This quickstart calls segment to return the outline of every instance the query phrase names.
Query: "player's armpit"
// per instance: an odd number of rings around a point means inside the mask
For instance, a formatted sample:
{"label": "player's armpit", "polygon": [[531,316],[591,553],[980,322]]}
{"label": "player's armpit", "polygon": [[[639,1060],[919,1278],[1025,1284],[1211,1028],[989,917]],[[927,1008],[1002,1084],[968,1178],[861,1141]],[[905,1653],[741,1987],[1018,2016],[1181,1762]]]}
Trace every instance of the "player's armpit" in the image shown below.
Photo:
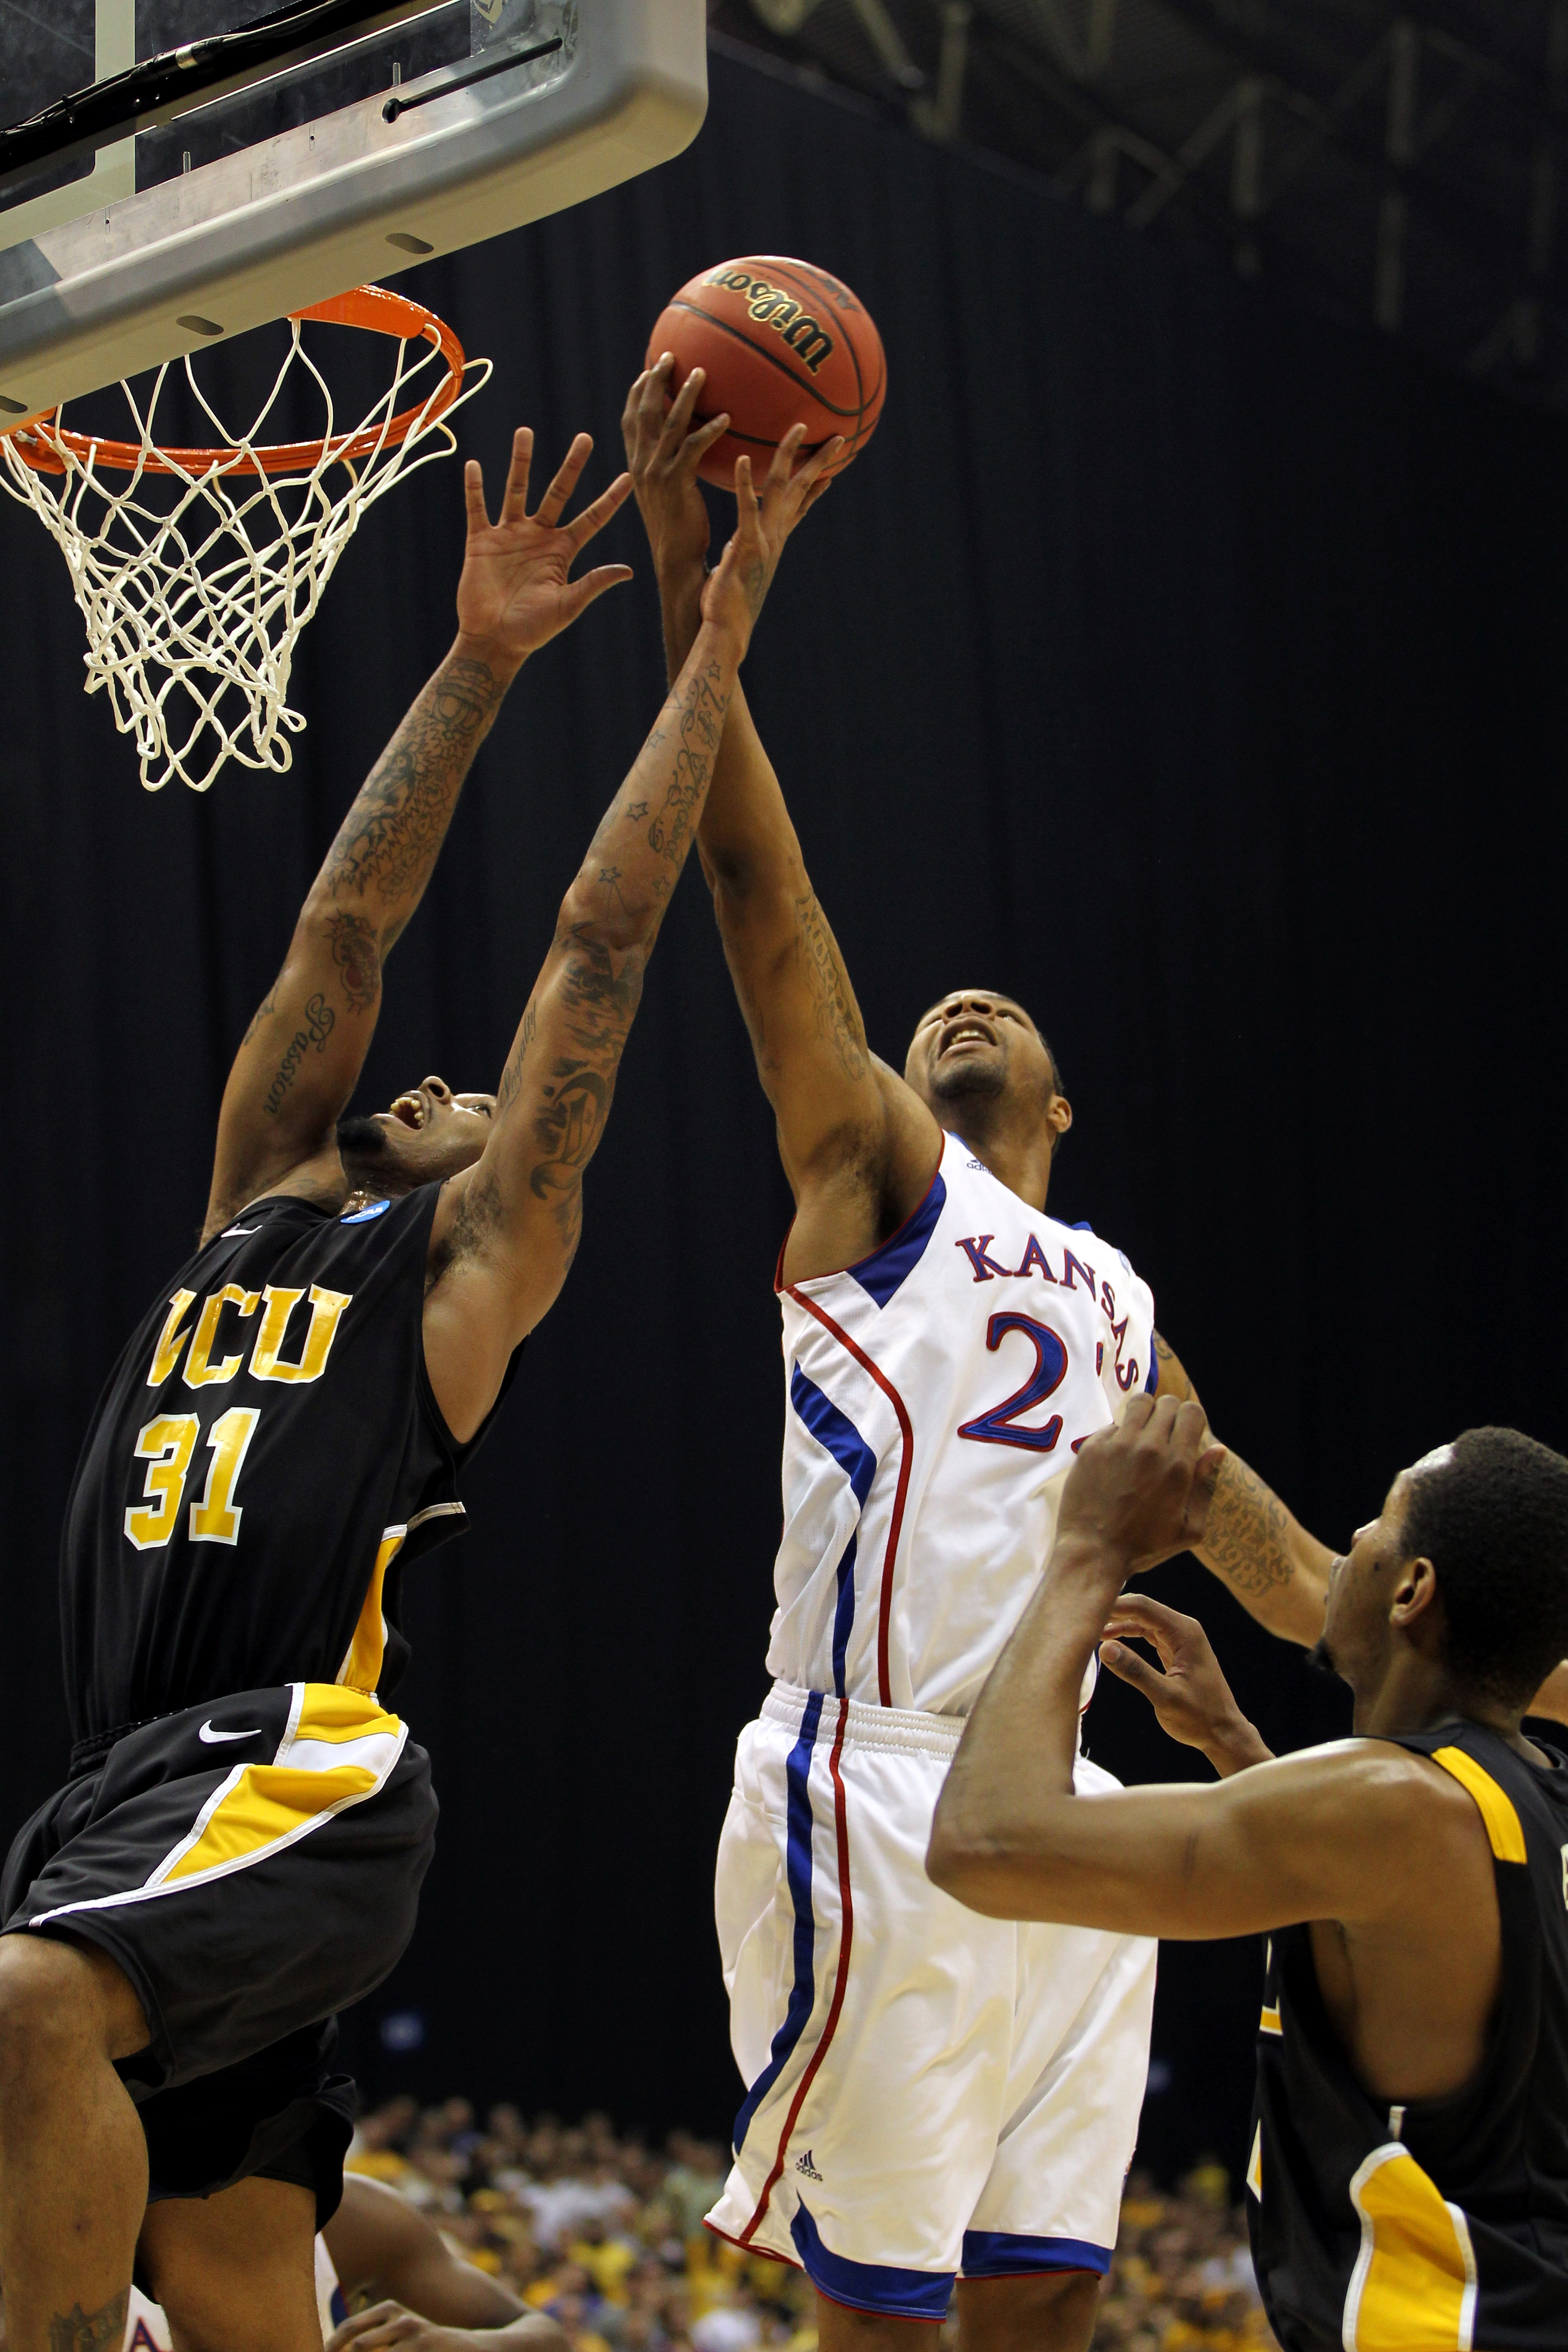
{"label": "player's armpit", "polygon": [[970,1907],[997,1917],[1037,1919],[1169,1938],[1198,1940],[1266,1932],[1311,1919],[1338,1919],[1348,1926],[1442,1916],[1458,1888],[1473,1890],[1482,1907],[1492,1868],[1485,1832],[1472,1800],[1443,1769],[1389,1743],[1352,1739],[1255,1766],[1215,1785],[1152,1787],[1087,1796],[1019,1789],[1005,1819],[965,1820],[963,1805],[939,1804],[927,1867],[936,1884]]}

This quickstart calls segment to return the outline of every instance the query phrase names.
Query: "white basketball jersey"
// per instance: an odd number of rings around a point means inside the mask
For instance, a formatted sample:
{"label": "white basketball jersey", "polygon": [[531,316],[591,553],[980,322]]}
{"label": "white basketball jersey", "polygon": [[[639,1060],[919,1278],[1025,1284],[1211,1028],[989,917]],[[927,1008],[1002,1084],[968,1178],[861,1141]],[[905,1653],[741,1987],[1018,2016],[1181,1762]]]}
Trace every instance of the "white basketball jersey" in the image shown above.
{"label": "white basketball jersey", "polygon": [[783,1531],[768,1669],[780,1681],[876,1705],[965,1715],[1025,1607],[1053,1542],[1061,1480],[1083,1438],[1120,1419],[1131,1397],[1153,1384],[1153,1297],[1124,1256],[1085,1227],[1068,1227],[1028,1207],[950,1133],[926,1199],[888,1243],[852,1268],[782,1289],[786,1391]]}
{"label": "white basketball jersey", "polygon": [[[123,2352],[172,2352],[172,2338],[165,2311],[133,2286],[131,2291]],[[314,2242],[317,2297],[323,2340],[328,2338],[349,2315],[334,2267],[322,2236],[318,2233]]]}

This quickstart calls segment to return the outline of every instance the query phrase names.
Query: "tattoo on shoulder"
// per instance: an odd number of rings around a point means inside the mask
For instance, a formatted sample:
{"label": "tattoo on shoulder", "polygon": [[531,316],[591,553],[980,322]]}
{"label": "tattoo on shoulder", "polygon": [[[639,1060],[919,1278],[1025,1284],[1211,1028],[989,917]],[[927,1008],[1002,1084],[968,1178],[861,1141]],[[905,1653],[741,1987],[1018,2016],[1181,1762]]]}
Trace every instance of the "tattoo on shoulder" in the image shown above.
{"label": "tattoo on shoulder", "polygon": [[327,932],[333,962],[339,971],[341,989],[351,1011],[361,1013],[374,1012],[380,990],[380,950],[376,929],[364,917],[337,909],[328,919]]}
{"label": "tattoo on shoulder", "polygon": [[1283,1504],[1238,1456],[1226,1454],[1207,1516],[1201,1544],[1203,1558],[1239,1591],[1258,1595],[1292,1581],[1294,1570],[1288,1546],[1289,1515]]}
{"label": "tattoo on shoulder", "polygon": [[95,2311],[88,2314],[78,2302],[68,2313],[55,2313],[49,2319],[49,2352],[104,2352],[107,2347],[120,2347],[127,2322],[129,2293],[123,2292]]}
{"label": "tattoo on shoulder", "polygon": [[865,1076],[871,1064],[860,1021],[839,961],[836,943],[814,892],[795,900],[797,950],[805,968],[814,998],[817,1034],[831,1045],[846,1076],[856,1081]]}

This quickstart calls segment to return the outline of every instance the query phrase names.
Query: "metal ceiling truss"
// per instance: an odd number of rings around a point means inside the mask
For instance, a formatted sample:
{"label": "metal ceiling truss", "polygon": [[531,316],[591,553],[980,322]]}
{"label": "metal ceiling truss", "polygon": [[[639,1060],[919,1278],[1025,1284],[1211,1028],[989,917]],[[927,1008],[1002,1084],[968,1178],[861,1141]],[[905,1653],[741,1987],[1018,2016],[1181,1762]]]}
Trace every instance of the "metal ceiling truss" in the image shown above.
{"label": "metal ceiling truss", "polygon": [[1568,134],[1568,0],[712,0],[713,29],[806,65],[901,113],[923,137],[985,148],[1041,173],[1058,191],[1139,235],[1159,234],[1220,248],[1240,275],[1279,284],[1543,403],[1568,408],[1568,306],[1560,230]]}

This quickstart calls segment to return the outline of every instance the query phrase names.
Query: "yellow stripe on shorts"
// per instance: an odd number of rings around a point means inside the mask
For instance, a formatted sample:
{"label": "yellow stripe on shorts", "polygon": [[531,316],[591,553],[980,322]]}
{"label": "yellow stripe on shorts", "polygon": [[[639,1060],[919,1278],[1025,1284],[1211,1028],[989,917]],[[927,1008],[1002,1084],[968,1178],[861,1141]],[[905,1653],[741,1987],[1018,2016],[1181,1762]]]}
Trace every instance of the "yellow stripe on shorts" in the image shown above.
{"label": "yellow stripe on shorts", "polygon": [[395,1765],[408,1735],[401,1720],[359,1691],[337,1685],[296,1684],[289,1725],[271,1763],[238,1765],[204,1806],[192,1830],[148,1878],[145,1890],[192,1884],[245,1867],[292,1843],[331,1815],[378,1792]]}
{"label": "yellow stripe on shorts", "polygon": [[1477,2272],[1467,2220],[1461,2209],[1446,2201],[1436,2185],[1401,2144],[1390,2141],[1366,2157],[1350,2183],[1350,2194],[1362,2223],[1362,2245],[1347,2294],[1342,2331],[1345,2352],[1472,2352]]}

